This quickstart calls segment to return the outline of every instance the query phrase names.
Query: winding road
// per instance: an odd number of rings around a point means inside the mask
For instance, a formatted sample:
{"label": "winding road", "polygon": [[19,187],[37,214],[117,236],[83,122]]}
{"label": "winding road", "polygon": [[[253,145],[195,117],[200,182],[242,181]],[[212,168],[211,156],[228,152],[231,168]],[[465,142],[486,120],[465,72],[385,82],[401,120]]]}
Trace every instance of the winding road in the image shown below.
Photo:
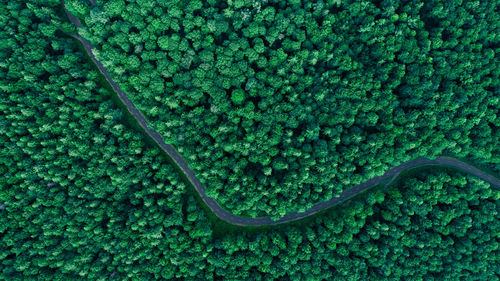
{"label": "winding road", "polygon": [[[108,71],[100,61],[95,56],[92,51],[93,47],[89,41],[79,35],[72,34],[71,36],[81,42],[87,53],[116,93],[121,101],[125,106],[141,127],[154,141],[174,162],[184,174],[190,183],[196,190],[204,202],[218,218],[230,224],[242,226],[265,226],[282,224],[298,220],[312,215],[349,199],[367,190],[376,186],[386,179],[390,179],[386,185],[391,183],[405,170],[426,166],[442,166],[454,168],[467,172],[489,183],[496,189],[500,189],[500,179],[497,178],[475,167],[456,159],[448,157],[439,157],[433,160],[424,158],[420,158],[405,162],[397,166],[390,169],[382,175],[374,177],[369,180],[343,192],[337,197],[324,202],[320,202],[314,205],[309,209],[302,213],[294,212],[287,214],[275,221],[268,217],[251,218],[234,215],[222,208],[214,199],[207,196],[203,184],[198,180],[181,155],[170,145],[166,143],[161,135],[150,127],[145,117],[134,105],[122,89],[111,77]],[[82,27],[80,20],[67,10],[63,0],[63,7],[70,21],[77,27]],[[95,5],[95,1],[90,2]]]}

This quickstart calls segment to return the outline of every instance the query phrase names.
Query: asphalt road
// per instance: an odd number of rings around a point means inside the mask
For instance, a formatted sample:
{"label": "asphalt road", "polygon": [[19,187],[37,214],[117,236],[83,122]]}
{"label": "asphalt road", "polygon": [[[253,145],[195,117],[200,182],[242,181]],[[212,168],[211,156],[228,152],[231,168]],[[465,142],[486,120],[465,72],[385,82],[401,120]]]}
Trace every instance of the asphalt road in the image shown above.
{"label": "asphalt road", "polygon": [[[120,99],[145,132],[150,136],[161,149],[169,155],[169,156],[185,175],[190,183],[194,186],[196,190],[205,203],[213,212],[217,217],[226,222],[234,225],[245,226],[264,226],[282,224],[298,220],[312,215],[349,199],[369,189],[374,187],[384,180],[391,178],[388,184],[395,180],[402,172],[409,169],[427,166],[444,166],[459,169],[475,176],[489,183],[495,188],[500,189],[500,180],[492,175],[488,174],[477,168],[454,158],[446,157],[439,157],[433,160],[429,159],[421,158],[405,162],[397,166],[390,169],[382,175],[373,178],[350,189],[343,192],[337,197],[324,202],[320,202],[304,212],[300,213],[294,212],[285,215],[275,222],[269,217],[251,218],[234,215],[222,208],[214,199],[207,196],[203,185],[195,176],[193,172],[188,166],[184,159],[171,145],[167,144],[159,133],[151,129],[145,117],[134,105],[116,82],[111,77],[108,71],[92,52],[93,47],[90,42],[79,35],[70,35],[82,43],[87,53],[116,93]],[[79,20],[64,7],[64,9],[70,20],[77,28],[82,26]]]}

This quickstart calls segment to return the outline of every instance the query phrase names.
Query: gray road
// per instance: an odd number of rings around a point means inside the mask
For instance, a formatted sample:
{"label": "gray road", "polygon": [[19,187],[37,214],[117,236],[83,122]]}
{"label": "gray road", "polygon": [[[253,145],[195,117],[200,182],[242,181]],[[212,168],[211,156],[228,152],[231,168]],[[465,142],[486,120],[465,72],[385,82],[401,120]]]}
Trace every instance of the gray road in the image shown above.
{"label": "gray road", "polygon": [[[396,179],[404,170],[426,166],[442,166],[455,168],[469,173],[488,182],[495,188],[500,189],[500,180],[493,176],[482,171],[475,167],[456,159],[448,157],[439,157],[433,160],[429,159],[421,158],[402,163],[398,166],[392,168],[382,175],[373,178],[352,188],[341,193],[339,197],[333,198],[328,201],[318,203],[303,213],[299,213],[295,212],[287,214],[275,222],[270,217],[253,218],[243,217],[232,214],[222,208],[214,199],[207,196],[203,185],[196,177],[183,158],[171,145],[167,144],[159,133],[151,129],[146,119],[143,115],[134,105],[116,82],[111,77],[108,71],[92,52],[93,47],[90,42],[79,35],[70,35],[82,43],[87,53],[116,93],[120,99],[145,132],[150,136],[163,151],[167,153],[184,174],[206,204],[218,218],[234,225],[247,226],[261,226],[281,224],[298,220],[312,215],[349,199],[365,191],[378,185],[381,181],[391,178],[390,182]],[[66,13],[73,24],[78,27],[82,26],[79,20],[65,8]]]}

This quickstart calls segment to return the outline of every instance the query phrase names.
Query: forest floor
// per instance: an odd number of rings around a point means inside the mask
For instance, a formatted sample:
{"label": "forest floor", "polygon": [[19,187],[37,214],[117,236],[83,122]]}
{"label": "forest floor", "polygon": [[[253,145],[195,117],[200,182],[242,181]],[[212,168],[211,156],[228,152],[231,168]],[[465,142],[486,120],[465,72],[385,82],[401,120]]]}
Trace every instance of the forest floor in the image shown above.
{"label": "forest floor", "polygon": [[[232,225],[245,226],[266,226],[282,224],[295,221],[306,218],[339,204],[383,183],[387,186],[394,182],[402,173],[409,170],[427,166],[435,166],[455,168],[473,175],[489,183],[495,188],[500,189],[500,179],[488,173],[458,159],[450,157],[438,157],[434,159],[419,158],[405,162],[386,171],[383,175],[374,177],[343,192],[339,196],[326,201],[317,203],[307,210],[301,213],[295,212],[287,214],[275,221],[270,217],[263,217],[255,218],[239,216],[233,214],[221,207],[214,199],[207,196],[205,186],[201,183],[188,166],[185,160],[177,151],[174,147],[166,143],[161,135],[152,129],[143,114],[134,105],[123,90],[111,77],[108,71],[104,66],[95,56],[92,51],[93,47],[90,42],[79,35],[72,34],[71,36],[76,39],[82,44],[88,55],[117,95],[122,103],[135,120],[146,133],[155,143],[170,159],[173,163],[175,168],[182,172],[184,176],[195,189],[207,207],[220,219]],[[77,27],[82,26],[78,18],[72,14],[64,7],[63,7],[70,21]],[[95,1],[91,1],[93,5]]]}

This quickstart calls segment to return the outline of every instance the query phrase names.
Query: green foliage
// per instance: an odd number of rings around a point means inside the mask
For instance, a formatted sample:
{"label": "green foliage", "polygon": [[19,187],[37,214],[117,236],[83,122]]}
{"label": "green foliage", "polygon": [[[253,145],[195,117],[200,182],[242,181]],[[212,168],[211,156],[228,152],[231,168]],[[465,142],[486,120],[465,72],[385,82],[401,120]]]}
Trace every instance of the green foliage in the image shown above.
{"label": "green foliage", "polygon": [[88,1],[80,0],[66,0],[65,2],[68,10],[69,11],[73,14],[79,17],[80,17],[88,13],[90,10],[89,6]]}
{"label": "green foliage", "polygon": [[[283,227],[279,230],[257,235],[245,234],[227,235],[214,247],[214,258],[208,257],[219,273],[227,280],[281,279],[292,280],[438,280],[476,279],[487,280],[497,274],[496,263],[498,256],[498,235],[494,234],[499,225],[498,199],[500,194],[485,183],[470,177],[442,171],[427,174],[421,173],[416,177],[406,178],[402,185],[390,190],[386,196],[381,193],[371,193],[362,201],[355,201],[340,207],[330,215],[319,217],[309,225]],[[236,262],[240,256],[246,257],[247,262],[243,264]],[[228,255],[232,259],[223,259]]]}
{"label": "green foliage", "polygon": [[[113,76],[166,140],[180,150],[197,176],[207,187],[212,197],[236,214],[255,216],[277,215],[303,208],[306,204],[328,199],[357,184],[382,173],[398,163],[421,156],[430,157],[446,154],[487,164],[498,171],[500,133],[498,94],[500,66],[498,58],[498,1],[462,2],[443,4],[439,1],[287,1],[242,1],[189,2],[186,6],[163,0],[147,5],[132,1],[126,4],[128,13],[109,13],[108,2],[85,17],[88,29],[84,35],[96,45],[98,57],[109,67]],[[115,16],[113,23],[104,25],[96,18]]]}
{"label": "green foliage", "polygon": [[170,40],[168,36],[161,36],[163,37],[159,37],[157,42],[159,47],[164,50],[168,50],[169,48],[169,40]]}
{"label": "green foliage", "polygon": [[122,14],[126,8],[125,1],[121,0],[110,0],[112,1],[108,1],[104,2],[104,9],[109,16],[116,16]]}
{"label": "green foliage", "polygon": [[231,95],[231,99],[235,105],[240,105],[244,102],[245,98],[245,94],[243,90],[241,89],[235,89],[237,90],[233,90]]}
{"label": "green foliage", "polygon": [[[58,21],[59,4],[52,1],[32,1],[32,3],[10,2],[0,7],[0,83],[0,280],[463,280],[497,280],[499,275],[500,192],[472,177],[441,170],[435,170],[406,178],[386,193],[368,193],[363,199],[346,203],[332,212],[300,226],[286,226],[256,233],[224,232],[218,238],[213,235],[215,226],[188,191],[180,176],[154,146],[147,145],[139,133],[131,129],[124,113],[111,98],[109,89],[102,88],[100,73],[92,68],[74,40],[51,27],[46,20]],[[232,79],[222,82],[194,55],[192,65],[203,69],[211,87],[218,83],[228,83],[228,91],[215,87],[208,94],[201,89],[194,95],[191,86],[202,82],[192,78],[190,66],[185,74],[168,58],[158,61],[158,70],[143,61],[157,56],[129,42],[134,53],[121,56],[122,71],[133,67],[147,69],[135,78],[138,88],[148,85],[142,99],[152,99],[162,87],[173,88],[174,76],[181,90],[173,94],[183,98],[165,100],[166,106],[144,107],[155,118],[168,111],[182,111],[184,120],[172,119],[164,127],[192,124],[194,119],[204,120],[206,126],[216,126],[221,134],[234,131],[240,125],[257,129],[245,131],[241,142],[232,134],[216,148],[212,139],[204,135],[200,142],[232,170],[223,175],[230,187],[247,193],[223,203],[238,206],[233,199],[278,215],[290,208],[261,185],[252,185],[254,178],[290,194],[297,193],[293,185],[282,185],[278,180],[310,181],[314,179],[291,177],[289,171],[317,167],[314,173],[320,173],[322,160],[326,162],[332,146],[351,158],[363,148],[362,139],[374,150],[380,145],[375,137],[365,137],[362,124],[346,111],[342,120],[353,125],[323,127],[304,113],[285,103],[260,104],[267,99],[292,100],[294,95],[274,91],[258,83],[266,76],[257,73],[243,92],[243,104],[232,108],[229,94],[238,90]],[[497,98],[489,93],[497,86],[497,69],[486,66],[460,65],[469,59],[452,54],[448,48],[433,51],[451,53],[443,57],[434,56],[432,62],[442,66],[452,62],[470,77],[448,69],[432,75],[456,85],[449,92],[444,88],[426,101],[443,102],[450,106],[457,102],[457,92],[467,101],[452,109],[459,117],[452,122],[445,111],[436,117],[409,110],[408,117],[420,133],[426,132],[419,120],[450,123],[457,132],[446,135],[456,141],[455,147],[473,148],[474,155],[496,162],[497,131]],[[372,176],[385,168],[382,162],[354,158],[363,170],[350,162],[337,162],[341,182],[362,180],[349,175],[353,170]],[[333,192],[329,185],[313,182],[295,195],[302,207],[323,192]],[[408,145],[410,151],[419,147],[425,152],[438,146],[444,133],[426,133],[434,141],[429,149],[415,141],[415,134],[391,143],[397,146]],[[310,114],[327,110],[314,102],[328,99],[331,94],[318,88],[315,93],[295,105],[310,109]],[[423,7],[429,15],[445,22],[449,12],[433,2]],[[249,144],[264,138],[275,145],[259,156]],[[227,68],[235,65],[233,55],[223,58],[226,49],[212,50],[214,61],[225,60]],[[231,117],[230,122],[215,114],[206,114],[202,105],[211,98],[210,112],[219,110]],[[386,120],[387,116],[368,112],[366,117],[372,125]],[[474,78],[477,74],[481,85],[458,86],[459,79]],[[479,58],[493,60],[497,51],[492,43]],[[269,206],[257,196],[246,198],[254,188],[270,197]],[[457,13],[481,9],[472,2],[463,4]],[[301,147],[277,145],[294,142],[295,133],[305,140]],[[253,1],[234,1],[230,5],[250,10]],[[187,146],[180,148],[194,156],[208,152]],[[187,131],[170,139],[176,141],[191,138]],[[400,21],[411,17],[411,11],[398,12]],[[280,116],[280,111],[292,112],[293,121]],[[284,79],[299,79],[289,75],[273,80],[276,86]],[[453,33],[437,46],[453,43]],[[261,106],[275,111],[276,116],[256,109]],[[470,37],[490,36],[485,42],[493,42],[494,36],[479,33]],[[196,2],[190,9],[210,10]],[[290,159],[304,156],[303,166]],[[182,9],[169,12],[182,19]],[[360,106],[375,107],[368,98]],[[466,135],[478,143],[467,145]],[[166,1],[158,1],[159,5],[175,7]],[[252,41],[237,43],[247,49]],[[396,122],[405,121],[404,116],[395,115]],[[484,97],[476,97],[473,88],[483,93]],[[397,157],[387,152],[380,152],[383,157]],[[210,162],[218,173],[226,171]],[[391,127],[400,137],[404,130]],[[322,10],[316,7],[310,11],[319,15]],[[230,153],[246,157],[227,158]],[[428,87],[422,80],[415,87]],[[471,131],[462,135],[462,126]],[[246,67],[238,64],[234,72]],[[157,71],[162,78],[150,76]],[[477,124],[470,129],[468,121]],[[343,94],[356,95],[355,90]],[[453,50],[462,48],[456,43]]]}

